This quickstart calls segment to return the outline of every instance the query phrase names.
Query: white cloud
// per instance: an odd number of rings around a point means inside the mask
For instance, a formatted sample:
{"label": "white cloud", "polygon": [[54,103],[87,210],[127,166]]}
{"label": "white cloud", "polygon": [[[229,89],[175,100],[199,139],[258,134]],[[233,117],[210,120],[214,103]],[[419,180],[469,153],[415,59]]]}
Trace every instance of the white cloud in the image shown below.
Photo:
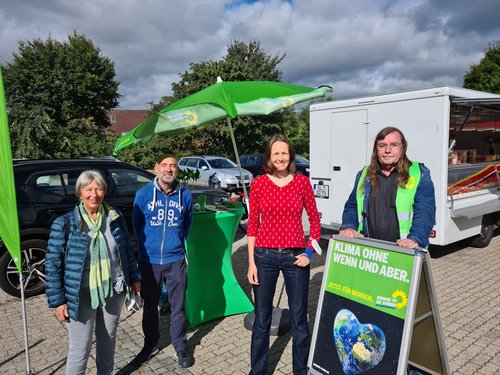
{"label": "white cloud", "polygon": [[326,83],[334,86],[334,96],[338,98],[367,95],[378,92],[405,90],[439,84],[461,85],[465,73],[471,64],[478,63],[489,43],[498,39],[500,28],[496,15],[500,14],[500,2],[493,0],[477,0],[472,3],[464,0],[420,0],[411,2],[402,0],[300,0],[288,1],[280,0],[258,1],[202,0],[165,1],[159,0],[89,0],[75,3],[62,0],[2,2],[0,6],[0,38],[2,42],[0,62],[9,62],[19,40],[31,40],[37,37],[64,40],[75,31],[90,38],[103,54],[114,61],[122,96],[120,108],[146,108],[147,102],[159,100],[162,96],[171,94],[171,83],[179,81],[179,75],[189,69],[189,63],[219,59],[225,54],[227,45],[235,40],[247,41],[258,40],[266,51],[275,55],[287,54],[279,68],[283,71],[283,79],[294,83],[315,86]]}

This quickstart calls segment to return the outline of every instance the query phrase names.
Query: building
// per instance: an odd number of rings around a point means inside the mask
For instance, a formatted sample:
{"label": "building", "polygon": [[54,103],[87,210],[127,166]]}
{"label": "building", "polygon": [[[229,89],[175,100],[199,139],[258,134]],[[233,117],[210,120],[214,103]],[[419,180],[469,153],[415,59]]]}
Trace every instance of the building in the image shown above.
{"label": "building", "polygon": [[143,122],[147,118],[148,110],[124,110],[116,109],[109,111],[108,115],[110,122],[110,129],[119,136],[123,135],[135,127]]}

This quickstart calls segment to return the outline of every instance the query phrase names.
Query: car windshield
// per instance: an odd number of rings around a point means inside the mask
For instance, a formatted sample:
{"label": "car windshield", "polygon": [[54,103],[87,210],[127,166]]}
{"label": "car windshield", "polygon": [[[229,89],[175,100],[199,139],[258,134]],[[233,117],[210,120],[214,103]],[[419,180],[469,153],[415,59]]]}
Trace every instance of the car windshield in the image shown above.
{"label": "car windshield", "polygon": [[236,167],[236,164],[229,160],[224,158],[217,158],[219,159],[215,159],[207,160],[211,167],[215,169],[219,169],[234,168]]}
{"label": "car windshield", "polygon": [[309,163],[309,160],[304,157],[300,155],[296,155],[295,159],[297,163],[305,164]]}

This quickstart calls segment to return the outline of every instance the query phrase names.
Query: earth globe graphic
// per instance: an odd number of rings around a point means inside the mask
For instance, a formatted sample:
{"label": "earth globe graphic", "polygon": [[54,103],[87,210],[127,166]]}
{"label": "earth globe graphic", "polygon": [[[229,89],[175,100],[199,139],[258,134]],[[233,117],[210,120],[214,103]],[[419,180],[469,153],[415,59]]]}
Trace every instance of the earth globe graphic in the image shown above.
{"label": "earth globe graphic", "polygon": [[345,374],[350,375],[359,374],[375,367],[380,363],[384,355],[386,348],[386,338],[384,333],[378,326],[369,323],[365,324],[360,323],[356,316],[350,311],[346,309],[342,309],[337,313],[334,323],[334,340],[336,349]]}

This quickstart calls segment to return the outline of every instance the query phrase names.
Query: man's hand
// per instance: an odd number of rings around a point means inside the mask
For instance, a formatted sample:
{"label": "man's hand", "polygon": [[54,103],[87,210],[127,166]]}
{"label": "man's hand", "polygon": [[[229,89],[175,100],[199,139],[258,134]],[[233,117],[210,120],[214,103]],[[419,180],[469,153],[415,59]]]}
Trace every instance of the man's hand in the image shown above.
{"label": "man's hand", "polygon": [[418,247],[418,244],[414,241],[410,239],[398,239],[396,242],[398,246],[411,249]]}
{"label": "man's hand", "polygon": [[70,319],[69,318],[69,313],[66,303],[55,308],[55,313],[56,317],[60,322],[64,322],[69,323]]}
{"label": "man's hand", "polygon": [[348,229],[343,229],[339,231],[339,235],[344,237],[353,238],[360,238],[365,236],[352,228],[346,228]]}

